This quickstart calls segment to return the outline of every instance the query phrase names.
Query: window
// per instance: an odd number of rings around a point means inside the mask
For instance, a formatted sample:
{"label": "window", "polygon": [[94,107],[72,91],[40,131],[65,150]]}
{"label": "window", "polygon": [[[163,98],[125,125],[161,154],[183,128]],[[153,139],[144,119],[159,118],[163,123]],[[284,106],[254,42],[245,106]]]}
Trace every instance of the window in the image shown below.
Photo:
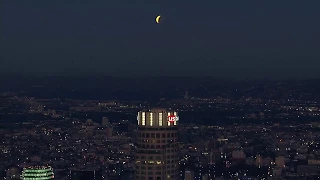
{"label": "window", "polygon": [[145,112],[142,112],[142,125],[144,126],[146,122],[146,117]]}
{"label": "window", "polygon": [[[171,124],[172,123],[168,121],[168,119],[167,120],[167,125],[170,126]],[[171,114],[172,113],[168,112],[167,115],[169,117]]]}
{"label": "window", "polygon": [[163,114],[161,113],[159,113],[159,126],[163,126]]}
{"label": "window", "polygon": [[153,126],[153,113],[151,111],[150,116],[150,126]]}

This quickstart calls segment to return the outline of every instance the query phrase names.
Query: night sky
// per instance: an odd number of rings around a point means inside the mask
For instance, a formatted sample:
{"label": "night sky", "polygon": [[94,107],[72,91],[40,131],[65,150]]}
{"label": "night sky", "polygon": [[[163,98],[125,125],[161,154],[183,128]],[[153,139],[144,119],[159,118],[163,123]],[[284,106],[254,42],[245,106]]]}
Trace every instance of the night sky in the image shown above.
{"label": "night sky", "polygon": [[[90,74],[120,75],[185,76],[262,77],[320,77],[320,0],[271,0],[267,1],[232,0],[228,1],[202,0],[145,1],[99,0],[88,1],[58,0],[27,0],[19,1],[5,0],[1,6],[1,37],[0,72],[13,72],[49,75]],[[162,15],[161,24],[155,24],[155,16]]]}

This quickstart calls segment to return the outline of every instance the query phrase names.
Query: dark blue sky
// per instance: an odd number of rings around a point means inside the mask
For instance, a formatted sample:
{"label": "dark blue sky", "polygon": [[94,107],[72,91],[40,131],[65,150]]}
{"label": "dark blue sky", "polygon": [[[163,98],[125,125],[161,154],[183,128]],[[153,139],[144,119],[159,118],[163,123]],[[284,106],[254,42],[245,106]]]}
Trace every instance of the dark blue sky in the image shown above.
{"label": "dark blue sky", "polygon": [[[320,71],[320,22],[320,1],[314,0],[307,1],[285,0],[258,1],[238,0],[222,1],[206,0],[196,1],[186,0],[164,1],[126,1],[106,0],[80,1],[58,0],[53,1],[45,0],[16,1],[6,0],[1,11],[2,24],[1,39],[1,48],[0,72],[17,72],[50,75],[67,74],[87,74],[100,73],[108,75],[203,75],[239,77],[320,77]],[[163,16],[160,24],[156,24],[154,19],[159,13]]]}

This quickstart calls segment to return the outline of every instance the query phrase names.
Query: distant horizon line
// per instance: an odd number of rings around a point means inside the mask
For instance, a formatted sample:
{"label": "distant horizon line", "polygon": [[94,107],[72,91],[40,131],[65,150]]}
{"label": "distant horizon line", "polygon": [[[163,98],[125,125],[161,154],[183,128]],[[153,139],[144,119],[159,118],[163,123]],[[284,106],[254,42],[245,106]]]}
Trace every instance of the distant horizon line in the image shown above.
{"label": "distant horizon line", "polygon": [[54,77],[58,78],[67,77],[75,78],[98,77],[119,78],[206,78],[215,79],[236,80],[320,80],[320,78],[314,77],[261,77],[227,77],[223,76],[205,75],[160,75],[162,76],[156,75],[114,75],[99,73],[77,74],[50,74],[50,75],[30,73],[22,73],[4,72],[0,72],[1,79],[5,76],[19,76],[34,77],[47,78]]}

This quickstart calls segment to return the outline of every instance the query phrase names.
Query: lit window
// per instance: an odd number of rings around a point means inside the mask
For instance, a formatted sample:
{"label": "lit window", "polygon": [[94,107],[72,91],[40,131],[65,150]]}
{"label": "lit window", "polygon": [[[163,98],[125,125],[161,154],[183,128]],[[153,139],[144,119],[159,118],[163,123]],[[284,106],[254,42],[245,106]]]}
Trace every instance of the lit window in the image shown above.
{"label": "lit window", "polygon": [[163,114],[161,113],[159,113],[159,126],[163,126]]}
{"label": "lit window", "polygon": [[150,126],[153,126],[153,113],[151,111],[150,116]]}
{"label": "lit window", "polygon": [[[167,123],[169,127],[171,124],[167,118]],[[168,119],[171,114],[169,111],[167,114]]]}
{"label": "lit window", "polygon": [[146,120],[145,112],[142,112],[142,124],[144,127]]}

